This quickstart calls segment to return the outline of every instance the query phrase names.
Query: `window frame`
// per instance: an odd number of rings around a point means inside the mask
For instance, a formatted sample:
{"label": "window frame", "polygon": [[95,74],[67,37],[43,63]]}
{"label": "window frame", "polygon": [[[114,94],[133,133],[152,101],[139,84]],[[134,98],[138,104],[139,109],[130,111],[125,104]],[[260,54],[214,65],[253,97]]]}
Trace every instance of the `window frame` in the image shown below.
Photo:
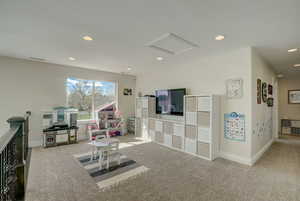
{"label": "window frame", "polygon": [[118,81],[104,80],[85,79],[74,77],[72,77],[68,76],[65,80],[65,86],[66,100],[66,104],[69,108],[69,98],[67,90],[67,86],[68,80],[69,78],[74,79],[81,80],[90,81],[93,83],[92,88],[92,119],[85,119],[77,120],[77,122],[82,123],[98,120],[97,114],[96,116],[95,112],[95,100],[94,102],[95,96],[94,98],[95,90],[95,82],[109,82],[114,83],[115,87],[114,93],[115,95],[116,108],[119,109],[119,102],[118,97],[119,99],[118,88]]}

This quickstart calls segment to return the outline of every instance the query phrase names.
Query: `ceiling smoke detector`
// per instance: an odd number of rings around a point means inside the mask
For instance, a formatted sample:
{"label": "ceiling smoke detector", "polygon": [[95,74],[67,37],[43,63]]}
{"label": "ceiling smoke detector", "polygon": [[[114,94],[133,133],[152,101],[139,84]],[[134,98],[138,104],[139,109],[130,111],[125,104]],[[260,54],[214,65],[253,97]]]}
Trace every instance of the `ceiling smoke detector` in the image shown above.
{"label": "ceiling smoke detector", "polygon": [[182,53],[193,49],[199,47],[198,45],[179,36],[175,34],[171,33],[167,33],[152,41],[145,45],[153,49],[169,54],[173,55],[177,55]]}

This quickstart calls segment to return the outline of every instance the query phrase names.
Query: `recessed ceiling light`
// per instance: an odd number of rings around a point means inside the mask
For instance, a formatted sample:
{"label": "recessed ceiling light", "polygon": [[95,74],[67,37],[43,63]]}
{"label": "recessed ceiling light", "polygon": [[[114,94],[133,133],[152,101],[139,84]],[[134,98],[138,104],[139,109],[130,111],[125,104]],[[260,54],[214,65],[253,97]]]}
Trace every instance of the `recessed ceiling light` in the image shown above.
{"label": "recessed ceiling light", "polygon": [[294,64],[294,67],[300,67],[300,64]]}
{"label": "recessed ceiling light", "polygon": [[165,58],[161,57],[158,57],[156,59],[159,61],[161,61]]}
{"label": "recessed ceiling light", "polygon": [[130,67],[127,68],[128,72],[129,71],[133,69]]}
{"label": "recessed ceiling light", "polygon": [[298,48],[292,48],[294,49],[289,49],[288,52],[290,53],[298,51]]}
{"label": "recessed ceiling light", "polygon": [[284,77],[284,75],[282,74],[278,74],[277,77],[280,78]]}
{"label": "recessed ceiling light", "polygon": [[73,61],[76,60],[74,57],[69,57],[69,60]]}
{"label": "recessed ceiling light", "polygon": [[87,41],[92,41],[94,39],[92,37],[88,36],[84,36],[83,39]]}
{"label": "recessed ceiling light", "polygon": [[219,35],[215,37],[215,40],[220,41],[225,39],[225,36],[221,35]]}

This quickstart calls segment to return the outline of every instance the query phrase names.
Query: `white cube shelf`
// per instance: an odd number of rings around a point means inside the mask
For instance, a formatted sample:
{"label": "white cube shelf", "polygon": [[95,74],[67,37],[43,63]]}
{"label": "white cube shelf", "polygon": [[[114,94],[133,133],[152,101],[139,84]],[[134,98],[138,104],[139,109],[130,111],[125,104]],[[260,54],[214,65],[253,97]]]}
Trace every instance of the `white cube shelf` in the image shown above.
{"label": "white cube shelf", "polygon": [[189,95],[184,97],[184,114],[183,118],[175,118],[164,116],[162,116],[155,114],[155,98],[149,97],[145,97],[137,98],[136,109],[136,114],[138,125],[136,126],[136,130],[144,134],[137,136],[142,136],[160,144],[172,148],[183,151],[208,160],[214,160],[218,155],[219,149],[220,119],[220,97],[216,95]]}

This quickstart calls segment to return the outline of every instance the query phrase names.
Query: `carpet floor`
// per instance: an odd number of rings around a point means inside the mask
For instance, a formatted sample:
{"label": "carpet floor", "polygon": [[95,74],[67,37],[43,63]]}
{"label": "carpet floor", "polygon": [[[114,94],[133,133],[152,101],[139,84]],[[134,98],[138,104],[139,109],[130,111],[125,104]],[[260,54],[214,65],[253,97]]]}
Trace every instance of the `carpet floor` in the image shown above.
{"label": "carpet floor", "polygon": [[35,147],[32,151],[26,195],[26,201],[170,201],[260,201],[300,201],[300,140],[285,137],[278,142],[275,142],[259,161],[252,168],[222,159],[217,159],[211,162],[183,153],[172,150],[154,143],[145,142],[126,136],[121,138],[121,152],[127,156],[150,169],[146,173],[135,178],[127,180],[105,192],[100,192],[93,179],[83,167],[74,159],[73,155],[88,152],[90,148],[86,141],[77,144],[44,149]]}

